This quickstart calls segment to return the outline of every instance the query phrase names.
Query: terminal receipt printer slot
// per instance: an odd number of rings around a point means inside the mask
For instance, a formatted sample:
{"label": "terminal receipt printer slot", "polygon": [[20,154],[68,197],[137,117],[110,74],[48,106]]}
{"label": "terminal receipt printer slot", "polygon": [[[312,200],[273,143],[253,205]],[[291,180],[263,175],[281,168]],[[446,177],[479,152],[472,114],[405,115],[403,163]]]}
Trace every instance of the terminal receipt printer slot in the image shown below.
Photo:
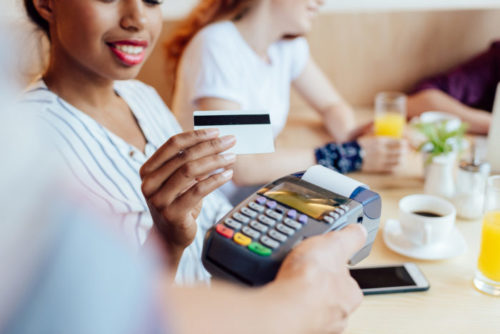
{"label": "terminal receipt printer slot", "polygon": [[204,243],[202,258],[205,268],[215,277],[252,286],[259,286],[274,280],[283,260],[292,249],[305,238],[341,229],[350,224],[361,223],[368,232],[366,243],[350,260],[350,264],[354,265],[369,255],[378,230],[381,212],[381,199],[378,194],[370,190],[367,186],[334,171],[318,165],[310,168],[302,175],[290,175],[277,180],[265,186],[237,206],[207,232]]}

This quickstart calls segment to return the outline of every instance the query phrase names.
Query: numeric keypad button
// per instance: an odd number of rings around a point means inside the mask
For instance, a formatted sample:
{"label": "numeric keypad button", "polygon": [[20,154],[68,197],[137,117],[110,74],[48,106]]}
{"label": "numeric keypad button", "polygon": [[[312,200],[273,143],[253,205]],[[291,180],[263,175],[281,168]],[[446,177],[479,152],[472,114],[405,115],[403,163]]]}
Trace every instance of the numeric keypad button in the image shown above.
{"label": "numeric keypad button", "polygon": [[257,222],[258,221],[254,221],[250,222],[249,226],[258,231],[264,233],[268,230],[268,227],[262,224]]}
{"label": "numeric keypad button", "polygon": [[280,243],[266,236],[262,236],[260,240],[260,242],[264,245],[273,249],[279,247]]}
{"label": "numeric keypad button", "polygon": [[265,211],[266,215],[276,220],[281,220],[283,217],[283,215],[276,212],[272,210],[269,209]]}
{"label": "numeric keypad button", "polygon": [[280,242],[285,242],[287,240],[287,236],[273,229],[268,234],[270,237]]}
{"label": "numeric keypad button", "polygon": [[336,221],[335,220],[333,217],[329,216],[325,216],[324,219],[324,221],[331,225],[332,224]]}
{"label": "numeric keypad button", "polygon": [[242,224],[238,222],[233,219],[229,218],[228,218],[224,220],[224,224],[229,227],[235,230],[239,230],[242,226]]}
{"label": "numeric keypad button", "polygon": [[287,218],[284,220],[284,224],[296,230],[302,228],[302,224],[301,224],[294,220],[289,218]]}
{"label": "numeric keypad button", "polygon": [[258,212],[263,212],[265,209],[265,207],[261,205],[256,203],[257,202],[250,202],[248,206],[252,209]]}
{"label": "numeric keypad button", "polygon": [[242,213],[249,217],[254,218],[258,215],[258,212],[255,211],[249,208],[245,207],[244,206],[241,210]]}
{"label": "numeric keypad button", "polygon": [[334,219],[336,220],[340,218],[340,214],[337,212],[331,212],[329,215]]}
{"label": "numeric keypad button", "polygon": [[234,215],[233,213],[233,218],[240,222],[245,223],[243,224],[247,224],[249,223],[251,219],[250,218],[245,216],[240,213],[235,213]]}
{"label": "numeric keypad button", "polygon": [[293,229],[282,224],[278,224],[275,229],[289,236],[293,235],[295,231]]}
{"label": "numeric keypad button", "polygon": [[248,236],[252,238],[253,239],[258,239],[260,235],[260,233],[247,226],[245,226],[242,230],[243,233]]}
{"label": "numeric keypad button", "polygon": [[262,215],[261,214],[258,218],[258,221],[266,225],[271,226],[275,226],[273,225],[277,222],[275,220],[266,216]]}

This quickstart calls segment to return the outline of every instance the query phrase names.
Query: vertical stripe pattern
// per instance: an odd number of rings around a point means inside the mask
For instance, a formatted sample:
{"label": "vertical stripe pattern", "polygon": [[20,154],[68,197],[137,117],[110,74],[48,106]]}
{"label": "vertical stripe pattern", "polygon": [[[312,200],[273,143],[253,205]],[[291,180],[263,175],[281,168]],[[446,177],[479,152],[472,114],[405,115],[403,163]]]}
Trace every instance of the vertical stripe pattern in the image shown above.
{"label": "vertical stripe pattern", "polygon": [[[68,103],[50,91],[42,81],[38,82],[26,92],[22,102],[29,111],[37,113],[45,122],[49,123],[57,140],[58,148],[76,182],[81,185],[81,191],[104,208],[121,217],[121,229],[131,244],[138,248],[144,243],[153,224],[152,218],[141,190],[140,168],[154,152],[172,136],[180,132],[181,128],[154,89],[137,81],[116,81],[115,89],[128,105],[136,118],[147,140],[145,153],[138,150],[110,131],[83,112]],[[192,284],[209,280],[209,275],[201,265],[201,251],[205,232],[232,208],[223,195],[216,191],[205,198],[202,211],[198,219],[198,231],[194,242],[184,252],[176,277],[176,282],[184,284]]]}

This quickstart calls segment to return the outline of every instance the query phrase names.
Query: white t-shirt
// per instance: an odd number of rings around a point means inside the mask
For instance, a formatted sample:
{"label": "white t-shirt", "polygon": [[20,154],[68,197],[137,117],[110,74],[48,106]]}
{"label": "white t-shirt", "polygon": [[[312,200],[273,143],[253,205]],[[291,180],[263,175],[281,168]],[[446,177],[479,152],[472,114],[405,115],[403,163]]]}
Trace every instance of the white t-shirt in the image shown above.
{"label": "white t-shirt", "polygon": [[273,131],[275,138],[285,126],[290,104],[290,90],[292,81],[301,74],[309,58],[309,49],[307,41],[303,38],[298,38],[278,41],[270,46],[268,52],[270,64],[258,56],[242,37],[232,21],[223,21],[209,25],[196,34],[187,47],[182,57],[179,68],[173,107],[174,112],[181,121],[182,126],[192,128],[192,113],[196,108],[195,103],[197,99],[210,97],[224,99],[236,102],[240,105],[242,110],[269,110]]}
{"label": "white t-shirt", "polygon": [[[145,152],[140,151],[104,127],[82,111],[76,108],[49,90],[43,81],[39,81],[26,92],[22,101],[28,109],[45,120],[56,137],[58,148],[71,174],[81,187],[82,192],[94,203],[119,218],[120,228],[132,245],[138,248],[144,243],[153,224],[153,220],[141,191],[142,181],[139,172],[140,168],[153,154],[161,146],[172,136],[181,132],[181,128],[154,89],[138,81],[115,81],[115,90],[127,103],[134,115],[147,141]],[[198,231],[194,242],[185,250],[178,268],[176,281],[180,283],[191,283],[208,280],[209,275],[201,264],[201,253],[205,232],[232,208],[227,200],[218,190],[204,198],[202,210],[198,219]]]}

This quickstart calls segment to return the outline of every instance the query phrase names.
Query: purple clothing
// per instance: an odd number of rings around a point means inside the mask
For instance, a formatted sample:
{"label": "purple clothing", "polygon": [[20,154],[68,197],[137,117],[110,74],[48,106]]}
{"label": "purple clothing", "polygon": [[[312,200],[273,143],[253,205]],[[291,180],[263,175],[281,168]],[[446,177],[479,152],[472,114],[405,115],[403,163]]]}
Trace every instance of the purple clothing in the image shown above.
{"label": "purple clothing", "polygon": [[464,104],[474,108],[491,111],[493,107],[497,85],[500,81],[500,40],[492,44],[489,50],[458,66],[445,73],[424,80],[418,84],[412,93],[416,93],[423,90],[430,89],[437,89],[446,93]]}

